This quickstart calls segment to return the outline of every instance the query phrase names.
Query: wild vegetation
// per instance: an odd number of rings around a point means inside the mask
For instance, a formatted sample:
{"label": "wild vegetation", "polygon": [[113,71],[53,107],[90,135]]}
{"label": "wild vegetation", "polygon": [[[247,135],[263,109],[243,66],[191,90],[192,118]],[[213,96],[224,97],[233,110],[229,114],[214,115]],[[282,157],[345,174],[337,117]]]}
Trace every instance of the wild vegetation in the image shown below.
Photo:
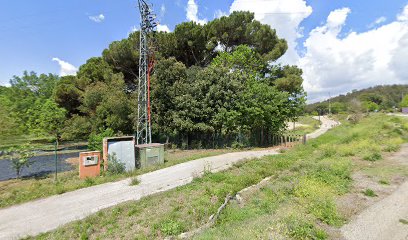
{"label": "wild vegetation", "polygon": [[353,107],[357,104],[361,112],[387,111],[385,112],[393,111],[397,108],[408,106],[408,100],[402,101],[404,97],[408,98],[408,85],[392,85],[388,86],[378,86],[360,90],[355,90],[345,95],[341,95],[322,102],[311,104],[306,107],[307,112],[316,114],[318,113],[325,114],[329,114],[329,105],[332,114],[351,112]]}
{"label": "wild vegetation", "polygon": [[[198,239],[226,239],[281,238],[304,239],[326,239],[330,234],[325,230],[343,225],[346,220],[335,200],[350,191],[352,184],[352,171],[361,170],[360,162],[365,162],[364,156],[374,153],[384,156],[390,151],[397,151],[400,144],[408,141],[408,123],[402,119],[379,114],[365,118],[356,124],[346,122],[317,139],[312,140],[306,145],[300,145],[282,154],[243,162],[224,172],[214,173],[207,172],[202,178],[196,178],[191,184],[166,192],[144,198],[140,201],[125,203],[99,212],[83,220],[71,223],[54,231],[35,237],[35,239],[75,239],[100,238],[113,239],[118,238],[161,239],[167,236],[176,236],[181,233],[195,229],[206,223],[211,215],[215,213],[228,194],[232,195],[245,188],[258,183],[266,177],[272,177],[269,181],[245,194],[239,202],[232,201],[222,213],[215,226],[194,237]],[[378,174],[384,170],[380,159],[370,164],[370,176],[377,178],[385,176]]]}
{"label": "wild vegetation", "polygon": [[[32,178],[28,178],[14,179],[0,182],[0,208],[22,203],[37,199],[59,194],[109,182],[117,181],[132,177],[133,178],[141,174],[152,171],[168,167],[185,162],[201,158],[218,155],[234,151],[233,149],[219,149],[215,150],[186,150],[188,151],[175,150],[165,151],[165,164],[160,166],[153,166],[146,169],[141,169],[128,173],[123,173],[123,170],[104,173],[100,176],[95,178],[90,178],[83,180],[79,179],[78,174],[78,169],[68,172],[58,173],[58,182],[55,182],[53,174],[49,175]],[[26,164],[27,158],[14,158],[19,163],[20,159]],[[77,162],[72,162],[77,167]],[[121,167],[119,164],[115,170]],[[26,152],[24,154],[30,154],[32,153]]]}
{"label": "wild vegetation", "polygon": [[[213,147],[229,145],[236,142],[246,145],[263,145],[268,143],[268,136],[281,132],[285,127],[285,121],[298,118],[305,101],[305,93],[302,87],[302,71],[295,66],[282,66],[274,62],[287,50],[287,42],[276,35],[276,31],[254,19],[254,14],[247,12],[234,12],[229,16],[214,20],[204,25],[188,22],[177,25],[173,33],[160,32],[156,34],[157,44],[157,64],[152,79],[153,140],[160,142],[171,142],[181,147]],[[51,137],[55,139],[74,140],[86,139],[108,131],[116,135],[133,134],[137,112],[137,92],[139,53],[139,32],[134,32],[126,39],[114,42],[103,52],[101,57],[92,58],[79,68],[77,75],[64,77],[26,72],[21,77],[15,76],[10,82],[11,87],[0,87],[0,99],[3,103],[0,108],[1,122],[0,135],[7,136],[20,134]]]}

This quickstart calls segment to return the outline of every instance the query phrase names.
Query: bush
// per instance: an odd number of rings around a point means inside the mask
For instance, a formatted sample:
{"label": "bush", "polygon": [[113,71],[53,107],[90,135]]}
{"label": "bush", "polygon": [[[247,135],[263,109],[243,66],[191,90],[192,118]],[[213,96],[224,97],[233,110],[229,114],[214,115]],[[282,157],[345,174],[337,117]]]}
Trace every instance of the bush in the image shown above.
{"label": "bush", "polygon": [[124,173],[126,169],[125,164],[121,162],[117,159],[116,154],[111,154],[113,155],[108,155],[108,172],[114,174],[120,174]]}
{"label": "bush", "polygon": [[363,159],[367,161],[372,161],[372,162],[381,160],[382,158],[382,157],[381,153],[377,152],[375,152],[373,153],[367,154]]}
{"label": "bush", "polygon": [[234,141],[231,146],[233,149],[241,149],[245,148],[245,145],[244,144],[237,141]]}
{"label": "bush", "polygon": [[114,136],[114,131],[111,129],[109,128],[98,134],[93,133],[89,136],[88,143],[88,147],[90,151],[103,151],[103,139],[107,137],[111,137]]}

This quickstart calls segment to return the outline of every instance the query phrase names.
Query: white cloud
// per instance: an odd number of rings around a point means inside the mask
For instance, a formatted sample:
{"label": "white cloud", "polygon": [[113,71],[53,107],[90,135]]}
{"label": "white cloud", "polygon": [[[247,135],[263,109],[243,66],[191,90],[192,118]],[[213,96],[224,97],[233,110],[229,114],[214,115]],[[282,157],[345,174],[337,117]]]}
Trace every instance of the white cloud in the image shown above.
{"label": "white cloud", "polygon": [[402,13],[399,14],[397,18],[399,21],[408,21],[408,5],[406,5],[403,10]]}
{"label": "white cloud", "polygon": [[198,6],[195,0],[189,0],[187,4],[186,13],[187,11],[187,20],[196,22],[197,23],[203,25],[207,23],[208,22],[207,19],[199,19],[198,14]]}
{"label": "white cloud", "polygon": [[289,47],[287,53],[278,61],[293,64],[300,58],[296,50],[297,43],[297,39],[302,36],[302,28],[299,27],[301,22],[311,14],[313,10],[311,6],[308,6],[305,0],[254,0],[250,1],[246,0],[235,0],[230,7],[230,12],[244,10],[254,12],[257,20],[264,24],[268,24],[277,31],[278,36],[287,40]]}
{"label": "white cloud", "polygon": [[167,25],[163,25],[159,24],[157,27],[157,31],[160,32],[171,32],[171,31]]}
{"label": "white cloud", "polygon": [[105,16],[102,14],[98,14],[100,15],[90,16],[89,15],[89,19],[94,22],[99,23],[100,23],[105,20]]}
{"label": "white cloud", "polygon": [[62,60],[58,58],[52,58],[52,61],[58,62],[58,63],[60,66],[60,76],[76,75],[76,73],[78,70],[76,67],[69,63]]}
{"label": "white cloud", "polygon": [[224,16],[225,16],[229,15],[227,13],[222,11],[222,10],[219,9],[215,11],[214,16],[216,18],[220,18]]}
{"label": "white cloud", "polygon": [[128,32],[128,36],[129,35],[139,30],[139,28],[138,27],[134,25],[135,26],[132,26]]}
{"label": "white cloud", "polygon": [[380,17],[374,23],[376,28],[359,33],[351,31],[346,34],[342,33],[348,16],[353,10],[346,7],[332,11],[323,25],[312,30],[303,44],[305,48],[301,58],[296,49],[297,41],[302,34],[301,22],[312,13],[312,8],[308,6],[305,0],[236,0],[231,4],[230,12],[241,10],[255,12],[255,18],[264,24],[268,24],[277,31],[278,36],[287,40],[289,47],[287,52],[279,61],[285,64],[295,64],[300,66],[304,72],[303,76],[305,80],[304,85],[311,102],[327,98],[329,91],[332,95],[345,93],[355,89],[359,89],[382,84],[408,84],[408,68],[406,64],[408,57],[408,4],[396,17],[396,21],[384,24],[387,19]]}
{"label": "white cloud", "polygon": [[351,32],[344,37],[339,36],[342,28],[346,23],[347,16],[350,14],[350,9],[345,8],[333,11],[329,16],[325,25],[318,27],[311,31],[309,36],[304,44],[306,51],[305,56],[300,59],[298,63],[300,67],[304,70],[304,77],[305,81],[304,86],[309,95],[309,101],[323,100],[329,92],[337,94],[345,93],[354,89],[360,89],[376,85],[408,83],[408,69],[406,66],[406,60],[408,57],[408,7],[405,7],[404,11],[398,16],[396,21],[362,33]]}
{"label": "white cloud", "polygon": [[380,17],[375,20],[375,21],[368,25],[369,28],[372,28],[385,22],[386,22],[387,18],[383,16]]}

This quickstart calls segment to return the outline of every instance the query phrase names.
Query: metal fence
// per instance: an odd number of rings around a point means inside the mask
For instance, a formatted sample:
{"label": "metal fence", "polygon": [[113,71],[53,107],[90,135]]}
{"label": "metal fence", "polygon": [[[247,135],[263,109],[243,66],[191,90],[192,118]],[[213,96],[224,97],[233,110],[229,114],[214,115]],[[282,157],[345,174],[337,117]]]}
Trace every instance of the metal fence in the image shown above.
{"label": "metal fence", "polygon": [[275,146],[293,147],[299,144],[306,144],[307,139],[306,135],[289,134],[285,134],[283,135],[276,135],[272,136],[272,145]]}

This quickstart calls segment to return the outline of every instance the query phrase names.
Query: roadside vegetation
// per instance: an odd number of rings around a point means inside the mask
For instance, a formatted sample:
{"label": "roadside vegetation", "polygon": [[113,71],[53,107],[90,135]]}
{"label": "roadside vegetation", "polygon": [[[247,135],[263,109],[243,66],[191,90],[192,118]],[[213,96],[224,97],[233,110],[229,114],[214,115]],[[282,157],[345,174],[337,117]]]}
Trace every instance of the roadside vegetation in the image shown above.
{"label": "roadside vegetation", "polygon": [[[369,169],[374,169],[381,164],[383,157],[374,162],[364,159],[367,154],[374,153],[384,156],[398,150],[399,145],[408,141],[408,121],[399,118],[376,114],[363,119],[357,124],[345,123],[317,139],[312,140],[306,145],[300,145],[281,154],[243,162],[235,165],[229,170],[217,173],[206,172],[203,177],[195,179],[192,183],[173,190],[144,198],[139,201],[125,203],[99,212],[85,219],[68,224],[54,231],[35,237],[35,239],[80,239],[95,238],[112,239],[129,238],[146,239],[163,238],[167,236],[176,236],[184,232],[193,230],[207,223],[210,216],[215,213],[226,197],[255,184],[267,177],[272,177],[269,181],[255,187],[242,195],[240,201],[232,201],[221,214],[214,227],[206,230],[194,237],[198,239],[243,239],[264,238],[323,239],[329,238],[329,229],[339,227],[347,220],[336,203],[336,199],[349,192],[353,185],[352,175],[354,171],[361,170],[361,163],[370,163]],[[381,179],[385,177],[372,172],[372,176]]]}
{"label": "roadside vegetation", "polygon": [[[171,166],[181,163],[201,158],[214,156],[234,151],[234,149],[220,149],[216,150],[190,150],[186,151],[176,150],[170,150],[165,152],[165,165],[154,166],[144,169],[139,169],[129,173],[105,173],[99,177],[81,180],[79,177],[78,170],[66,172],[58,173],[58,182],[55,182],[53,174],[41,177],[16,179],[5,181],[0,181],[0,208],[6,207],[12,205],[27,202],[33,200],[67,192],[104,183],[117,181],[132,177],[133,179],[137,176],[141,174]],[[78,162],[72,162],[77,166]]]}
{"label": "roadside vegetation", "polygon": [[[261,148],[248,148],[244,149],[240,148],[210,149],[185,150],[175,149],[170,149],[165,151],[165,164],[160,166],[154,166],[141,170],[141,169],[128,173],[116,172],[104,173],[99,177],[91,179],[82,180],[78,178],[77,159],[71,159],[71,163],[76,167],[76,170],[66,172],[58,173],[58,182],[55,183],[53,174],[39,177],[16,179],[0,182],[0,189],[2,190],[0,194],[0,208],[33,200],[67,192],[104,183],[117,181],[132,177],[132,179],[141,174],[148,172],[153,171],[189,161],[224,154],[230,152],[248,150],[257,150]],[[301,129],[303,135],[315,131],[318,122],[310,117],[300,117],[299,122],[308,126]],[[96,140],[90,141],[88,144],[96,150],[100,149],[99,137],[95,136]],[[312,125],[313,123],[313,127],[308,127]],[[290,130],[288,133],[292,133]]]}

